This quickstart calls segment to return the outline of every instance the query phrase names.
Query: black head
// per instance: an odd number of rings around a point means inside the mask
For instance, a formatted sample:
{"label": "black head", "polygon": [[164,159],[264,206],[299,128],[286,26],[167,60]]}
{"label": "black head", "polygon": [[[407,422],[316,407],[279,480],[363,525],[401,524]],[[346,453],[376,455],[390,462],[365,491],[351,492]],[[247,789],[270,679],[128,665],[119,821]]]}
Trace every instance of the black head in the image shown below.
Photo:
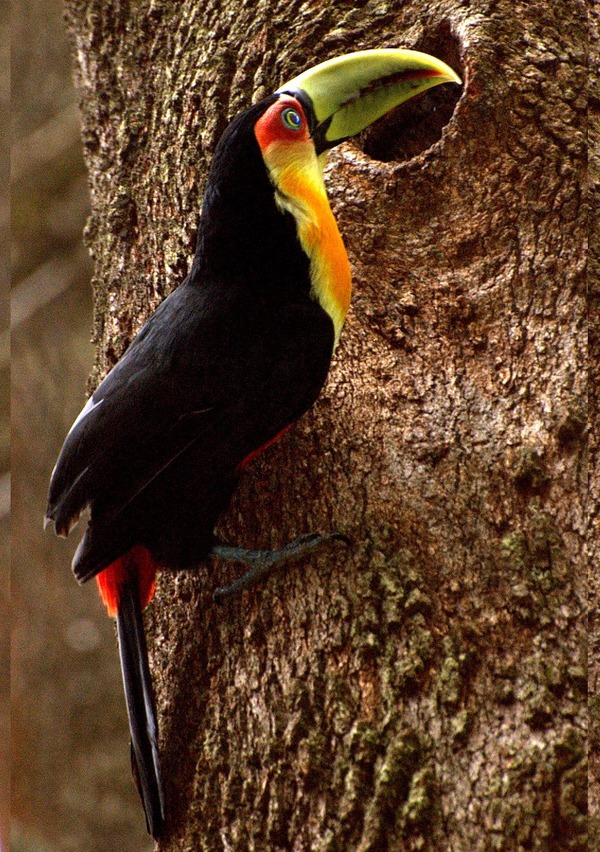
{"label": "black head", "polygon": [[217,146],[208,176],[200,219],[193,275],[200,282],[208,277],[226,278],[230,282],[247,282],[253,286],[280,289],[282,285],[282,269],[286,281],[303,281],[308,290],[308,259],[299,245],[295,221],[291,215],[280,210],[275,204],[275,191],[262,156],[254,131],[256,122],[280,96],[274,93],[238,115],[227,127]]}

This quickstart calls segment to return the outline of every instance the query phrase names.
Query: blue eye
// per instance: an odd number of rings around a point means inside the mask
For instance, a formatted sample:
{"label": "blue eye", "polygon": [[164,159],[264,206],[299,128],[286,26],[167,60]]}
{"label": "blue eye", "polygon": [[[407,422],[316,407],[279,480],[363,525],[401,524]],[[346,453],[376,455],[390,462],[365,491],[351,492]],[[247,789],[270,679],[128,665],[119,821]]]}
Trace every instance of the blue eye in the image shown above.
{"label": "blue eye", "polygon": [[282,122],[287,129],[295,130],[296,131],[302,129],[302,118],[298,111],[292,108],[286,108],[281,115]]}

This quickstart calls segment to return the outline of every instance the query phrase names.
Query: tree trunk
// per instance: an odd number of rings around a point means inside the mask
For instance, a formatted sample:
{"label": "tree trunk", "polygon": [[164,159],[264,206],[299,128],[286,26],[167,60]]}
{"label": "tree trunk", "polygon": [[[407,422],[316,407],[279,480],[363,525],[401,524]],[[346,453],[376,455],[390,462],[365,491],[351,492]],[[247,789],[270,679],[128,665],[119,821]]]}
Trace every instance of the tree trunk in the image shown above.
{"label": "tree trunk", "polygon": [[[590,365],[589,402],[591,414],[590,447],[590,482],[588,534],[589,538],[588,555],[589,565],[597,569],[600,558],[600,425],[598,417],[600,398],[600,114],[600,10],[597,5],[590,14],[590,115],[588,132],[589,150],[590,222],[589,234],[588,291],[590,324],[589,331],[589,361]],[[590,734],[590,793],[589,798],[591,813],[590,830],[592,846],[600,847],[600,574],[596,569],[589,573],[589,589],[590,611],[588,622],[590,661],[589,681],[591,729]]]}
{"label": "tree trunk", "polygon": [[184,3],[68,0],[67,13],[74,44],[94,209],[87,234],[95,265],[97,379],[113,364],[154,307],[187,274],[204,183],[214,145],[233,114],[295,74],[325,58],[370,46],[403,46],[425,50],[449,62],[466,79],[462,98],[445,86],[332,153],[326,181],[353,267],[353,305],[324,394],[311,413],[247,472],[220,529],[227,539],[245,546],[278,546],[304,531],[340,529],[353,544],[289,567],[282,575],[220,608],[211,603],[211,592],[240,571],[214,563],[184,575],[164,571],[147,618],[159,710],[169,823],[161,850],[584,849],[586,828],[584,559],[586,347],[586,9],[584,3],[453,0],[322,4],[316,0]]}

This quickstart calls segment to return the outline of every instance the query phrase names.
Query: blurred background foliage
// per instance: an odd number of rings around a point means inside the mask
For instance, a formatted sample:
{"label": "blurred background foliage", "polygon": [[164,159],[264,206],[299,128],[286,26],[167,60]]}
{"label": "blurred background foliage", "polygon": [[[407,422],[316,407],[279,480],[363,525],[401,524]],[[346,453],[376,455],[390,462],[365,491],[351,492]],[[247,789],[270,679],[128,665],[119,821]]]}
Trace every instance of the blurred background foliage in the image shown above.
{"label": "blurred background foliage", "polygon": [[[90,204],[79,136],[79,120],[60,0],[18,0],[13,4],[10,40],[8,3],[0,0],[2,36],[2,117],[8,126],[9,44],[12,40],[11,81],[11,294],[10,377],[8,311],[2,312],[1,345],[2,442],[0,446],[0,557],[5,561],[0,602],[4,624],[8,624],[8,547],[9,481],[8,396],[12,377],[12,571],[11,575],[12,643],[11,652],[12,852],[71,850],[75,852],[136,852],[151,848],[145,833],[141,808],[130,776],[128,738],[112,622],[105,617],[93,587],[78,588],[68,568],[77,538],[67,543],[41,530],[49,476],[66,432],[86,399],[86,383],[94,357],[89,335],[92,324],[91,268],[81,237]],[[3,644],[2,731],[8,730],[8,650]],[[6,196],[0,200],[3,248],[8,242],[8,204]],[[2,826],[7,826],[8,806],[6,785],[2,791]],[[3,747],[0,756],[7,771],[7,750]]]}
{"label": "blurred background foliage", "polygon": [[10,613],[9,516],[10,507],[9,446],[10,324],[9,297],[9,186],[10,68],[9,7],[5,1],[0,6],[0,127],[4,128],[0,135],[0,255],[2,259],[0,266],[2,279],[0,289],[1,308],[0,313],[0,848],[6,848],[9,813],[9,697],[10,693],[9,638]]}

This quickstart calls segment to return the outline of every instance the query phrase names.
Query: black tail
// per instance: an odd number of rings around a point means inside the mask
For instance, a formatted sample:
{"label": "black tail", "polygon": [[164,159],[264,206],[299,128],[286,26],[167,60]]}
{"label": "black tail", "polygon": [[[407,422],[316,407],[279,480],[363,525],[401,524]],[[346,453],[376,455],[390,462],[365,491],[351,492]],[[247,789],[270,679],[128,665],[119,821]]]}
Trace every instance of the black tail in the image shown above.
{"label": "black tail", "polygon": [[157,739],[158,731],[155,708],[137,580],[133,580],[124,584],[120,590],[117,623],[118,640],[125,695],[130,726],[132,769],[145,811],[148,831],[155,840],[160,836],[164,825],[164,800],[159,761]]}

